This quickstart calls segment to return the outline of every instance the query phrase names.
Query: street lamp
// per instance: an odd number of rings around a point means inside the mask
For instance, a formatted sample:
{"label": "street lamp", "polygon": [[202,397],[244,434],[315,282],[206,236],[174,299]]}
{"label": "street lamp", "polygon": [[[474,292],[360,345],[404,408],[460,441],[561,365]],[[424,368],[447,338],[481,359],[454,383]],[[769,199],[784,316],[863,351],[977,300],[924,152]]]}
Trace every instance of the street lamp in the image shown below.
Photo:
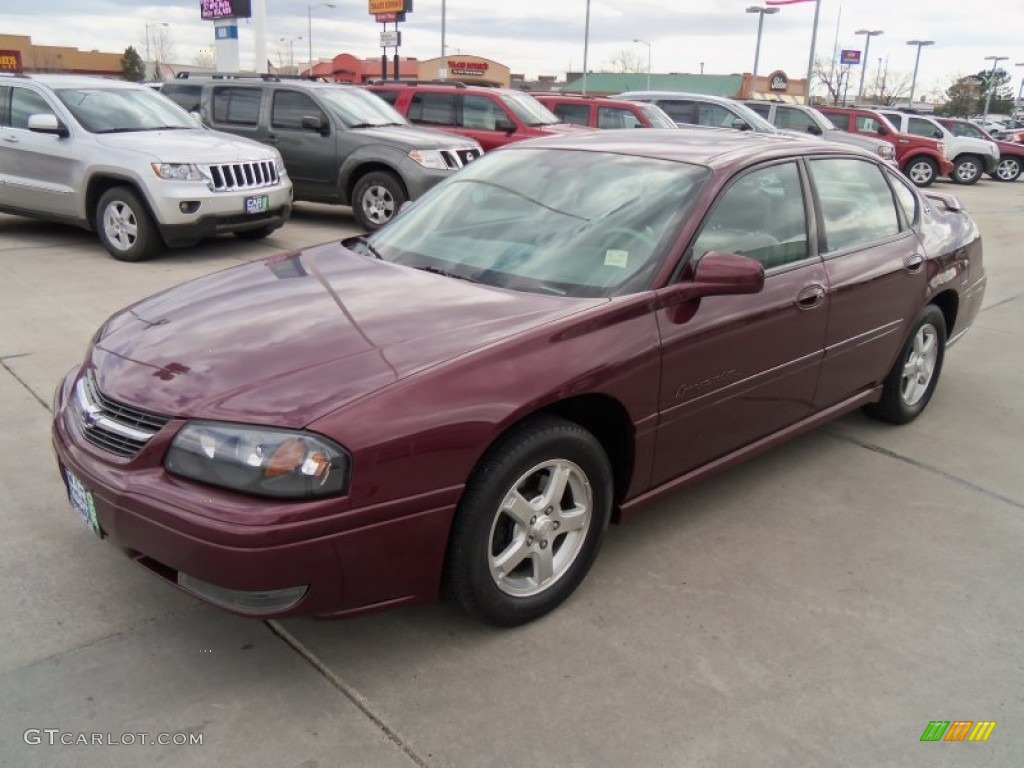
{"label": "street lamp", "polygon": [[647,74],[647,90],[651,90],[651,43],[641,39],[634,38],[632,42],[646,45],[648,49]]}
{"label": "street lamp", "polygon": [[913,45],[917,46],[914,71],[911,86],[909,98],[909,104],[912,108],[915,91],[921,52],[922,47],[934,45],[934,41],[930,40],[912,40],[905,43],[908,45]]}
{"label": "street lamp", "polygon": [[[1013,110],[1013,117],[1016,117],[1021,107],[1021,101],[1024,96],[1024,77],[1022,77],[1021,85],[1019,87],[1017,100]],[[1014,65],[1017,67],[1024,67],[1024,62],[1019,62]]]}
{"label": "street lamp", "polygon": [[983,125],[986,123],[990,105],[991,96],[993,89],[995,72],[999,61],[1009,59],[1005,56],[986,56],[984,60],[991,60],[993,63],[986,92],[986,97],[982,123]]}
{"label": "street lamp", "polygon": [[762,35],[764,16],[778,13],[780,9],[777,7],[767,7],[751,6],[746,8],[746,13],[755,13],[759,15],[757,36],[751,86],[752,91],[756,90],[756,83],[759,61],[759,57]]}
{"label": "street lamp", "polygon": [[312,26],[311,22],[312,12],[314,9],[324,7],[335,9],[335,3],[331,2],[322,2],[324,3],[311,4],[307,5],[307,23],[308,21],[307,35],[309,59],[309,76],[313,78],[313,57],[312,34]]}
{"label": "street lamp", "polygon": [[861,77],[857,96],[859,102],[862,99],[867,65],[869,53],[870,41],[871,37],[884,34],[883,30],[870,30],[862,29],[855,32],[856,35],[864,35],[866,36],[864,53],[861,66]]}
{"label": "street lamp", "polygon": [[[148,68],[150,61],[150,33],[149,31],[151,27],[169,27],[169,23],[163,22],[152,22],[145,24],[146,50],[146,63]],[[154,74],[156,69],[154,65]]]}
{"label": "street lamp", "polygon": [[[289,38],[283,37],[279,38],[279,42],[287,42],[289,46],[289,70],[294,69],[294,49],[293,45],[295,41],[302,40],[303,36],[296,36],[298,37]],[[290,70],[289,74],[292,74]]]}
{"label": "street lamp", "polygon": [[590,0],[586,0],[585,32],[583,62],[582,87],[582,95],[586,95],[587,91],[587,71],[588,57],[589,39],[590,17]]}

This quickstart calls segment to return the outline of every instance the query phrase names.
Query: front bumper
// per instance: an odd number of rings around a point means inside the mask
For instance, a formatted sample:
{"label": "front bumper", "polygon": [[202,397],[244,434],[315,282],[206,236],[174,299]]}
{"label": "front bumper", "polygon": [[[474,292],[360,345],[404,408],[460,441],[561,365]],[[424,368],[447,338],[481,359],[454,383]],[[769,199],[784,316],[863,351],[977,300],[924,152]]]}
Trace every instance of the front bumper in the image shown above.
{"label": "front bumper", "polygon": [[[323,616],[355,615],[396,605],[429,602],[437,598],[449,528],[458,496],[454,489],[352,511],[345,498],[290,503],[247,497],[173,477],[162,470],[162,455],[182,421],[173,419],[136,457],[124,460],[87,443],[68,402],[78,372],[74,369],[62,383],[55,396],[52,439],[62,478],[69,469],[91,494],[100,533],[145,568],[202,600],[239,614],[262,617],[308,615]],[[239,511],[253,519],[265,514],[266,524],[227,522],[230,513]],[[287,589],[295,599],[285,603],[268,599],[260,607],[244,607],[259,605],[262,592],[280,596]]]}

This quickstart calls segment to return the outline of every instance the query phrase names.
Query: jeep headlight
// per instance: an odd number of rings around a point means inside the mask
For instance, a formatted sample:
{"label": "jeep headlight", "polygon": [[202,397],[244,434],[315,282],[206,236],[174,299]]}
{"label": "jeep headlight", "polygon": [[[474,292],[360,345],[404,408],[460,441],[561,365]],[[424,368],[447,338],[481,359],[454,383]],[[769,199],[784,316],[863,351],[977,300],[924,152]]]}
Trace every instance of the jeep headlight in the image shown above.
{"label": "jeep headlight", "polygon": [[447,170],[448,166],[439,150],[413,150],[408,153],[410,158],[422,166],[428,168],[442,170]]}
{"label": "jeep headlight", "polygon": [[287,171],[284,164],[282,157],[278,154],[274,159],[275,165],[279,178],[287,178]]}
{"label": "jeep headlight", "polygon": [[342,494],[347,491],[350,471],[350,457],[344,449],[326,438],[309,432],[208,421],[190,421],[176,435],[165,457],[164,466],[168,472],[197,481],[252,495],[289,499],[309,499]]}
{"label": "jeep headlight", "polygon": [[877,149],[878,153],[881,158],[888,161],[894,159],[895,155],[894,147],[888,143],[881,143]]}
{"label": "jeep headlight", "polygon": [[153,163],[152,167],[156,175],[161,178],[166,180],[185,181],[204,181],[203,177],[198,168],[195,164],[170,163]]}

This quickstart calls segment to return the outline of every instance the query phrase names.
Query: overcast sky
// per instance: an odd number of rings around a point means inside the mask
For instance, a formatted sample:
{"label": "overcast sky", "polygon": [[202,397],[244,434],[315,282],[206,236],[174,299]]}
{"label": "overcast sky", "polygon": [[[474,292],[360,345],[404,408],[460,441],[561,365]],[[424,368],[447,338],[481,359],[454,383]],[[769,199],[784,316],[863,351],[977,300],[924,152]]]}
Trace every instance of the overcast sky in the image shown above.
{"label": "overcast sky", "polygon": [[[905,42],[912,39],[932,39],[936,45],[923,49],[917,91],[926,92],[946,86],[955,76],[974,73],[991,65],[988,54],[1010,57],[999,65],[1011,71],[1015,91],[1024,70],[1013,65],[1024,60],[1024,1],[1016,0],[957,1],[953,0],[822,0],[817,51],[830,59],[838,35],[839,48],[863,48],[864,37],[854,34],[857,29],[883,30],[885,34],[871,39],[867,71],[869,80],[881,61],[895,74],[911,75],[916,49]],[[699,72],[727,74],[752,70],[758,15],[745,13],[750,0],[591,0],[588,68],[595,72],[610,64],[623,51],[631,51],[646,65],[648,47],[631,41],[636,37],[650,42],[653,72]],[[530,77],[582,69],[587,0],[510,0],[484,3],[477,0],[446,0],[448,54],[474,54],[494,59]],[[146,22],[167,22],[177,62],[190,64],[200,49],[213,47],[213,24],[199,19],[199,0],[153,4],[115,0],[46,0],[39,4],[6,2],[0,13],[0,32],[30,35],[35,43],[122,52],[130,44],[144,54]],[[334,0],[334,9],[313,2],[313,56],[329,57],[341,52],[378,57],[378,26],[368,14],[366,0]],[[796,79],[806,73],[815,3],[805,2],[783,7],[778,15],[766,16],[759,69],[762,74],[780,68]],[[300,0],[266,0],[268,57],[275,62],[289,50],[279,39],[304,37],[292,43],[296,62],[307,59],[307,14],[310,3]],[[404,25],[402,55],[429,59],[441,54],[441,0],[415,0],[414,11]],[[254,65],[252,24],[240,21],[240,53],[243,68]]]}

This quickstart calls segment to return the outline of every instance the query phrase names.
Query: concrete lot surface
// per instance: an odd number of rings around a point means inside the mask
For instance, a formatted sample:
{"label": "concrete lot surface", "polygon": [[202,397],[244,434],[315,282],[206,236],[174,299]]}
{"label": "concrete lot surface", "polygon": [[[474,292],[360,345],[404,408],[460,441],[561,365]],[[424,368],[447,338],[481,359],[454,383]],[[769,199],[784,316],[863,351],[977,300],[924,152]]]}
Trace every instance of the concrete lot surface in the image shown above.
{"label": "concrete lot surface", "polygon": [[[204,606],[153,578],[89,532],[69,507],[49,443],[50,399],[58,378],[81,359],[90,335],[109,314],[130,302],[193,276],[355,232],[348,210],[300,204],[293,222],[261,244],[226,237],[140,265],[113,261],[88,232],[0,215],[0,501],[6,528],[0,540],[0,766],[277,766],[289,768],[424,766],[1019,766],[1024,752],[1024,495],[1024,355],[1024,185],[983,181],[973,188],[939,187],[959,195],[982,225],[990,283],[985,308],[971,333],[947,355],[942,381],[926,414],[912,425],[893,429],[855,414],[689,491],[674,495],[610,534],[592,572],[575,596],[549,617],[515,631],[483,628],[446,603],[340,622],[244,620]],[[932,720],[990,720],[998,723],[987,743],[920,743],[921,734]],[[152,745],[161,733],[169,740],[202,734],[202,744]]]}

